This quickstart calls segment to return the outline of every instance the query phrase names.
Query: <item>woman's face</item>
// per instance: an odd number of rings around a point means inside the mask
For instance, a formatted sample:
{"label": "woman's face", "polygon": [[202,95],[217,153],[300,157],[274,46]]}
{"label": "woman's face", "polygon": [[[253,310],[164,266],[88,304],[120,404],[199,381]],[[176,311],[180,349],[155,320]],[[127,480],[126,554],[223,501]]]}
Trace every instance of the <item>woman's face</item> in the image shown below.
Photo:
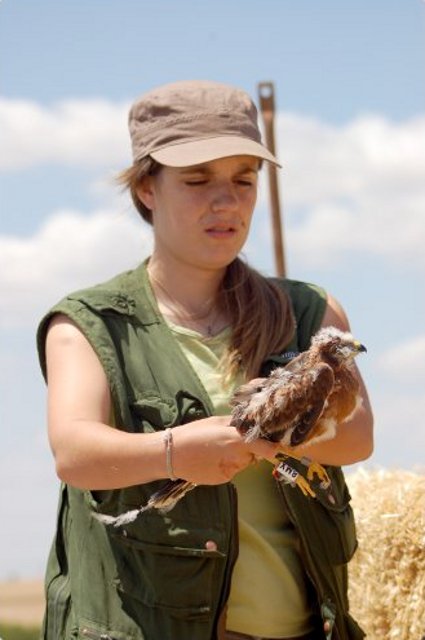
{"label": "woman's face", "polygon": [[256,200],[259,159],[249,156],[235,156],[216,160],[204,164],[184,168],[162,167],[158,174],[144,179],[137,192],[140,199],[153,212],[153,224],[155,243],[154,253],[156,257],[181,262],[194,267],[206,269],[221,269],[227,266],[238,254],[246,241]]}

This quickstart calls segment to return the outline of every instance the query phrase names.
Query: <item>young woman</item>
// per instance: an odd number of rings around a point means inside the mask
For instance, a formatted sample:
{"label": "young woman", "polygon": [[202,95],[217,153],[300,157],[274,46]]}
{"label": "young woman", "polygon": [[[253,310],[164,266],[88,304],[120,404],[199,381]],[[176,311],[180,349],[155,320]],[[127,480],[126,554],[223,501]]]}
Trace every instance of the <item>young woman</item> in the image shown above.
{"label": "young woman", "polygon": [[[372,450],[372,415],[361,375],[362,407],[350,421],[339,426],[335,439],[296,450],[329,467],[335,500],[332,504],[318,492],[317,499],[308,498],[289,486],[275,481],[270,472],[277,445],[263,440],[247,442],[229,422],[229,399],[238,384],[266,374],[272,367],[285,362],[285,353],[308,348],[311,335],[321,326],[333,325],[348,331],[348,321],[341,306],[320,288],[300,282],[265,279],[237,257],[247,238],[256,201],[258,173],[263,161],[278,163],[261,143],[255,107],[244,91],[212,82],[179,82],[150,91],[132,106],[129,122],[135,164],[121,175],[141,216],[153,226],[154,248],[148,261],[106,283],[70,295],[53,308],[42,321],[38,336],[41,362],[48,384],[49,437],[62,487],[55,541],[48,563],[44,638],[195,640],[250,638],[363,638],[363,633],[348,613],[346,566],[356,547],[352,511],[340,466],[367,458]],[[171,476],[199,484],[168,512],[149,510],[127,526],[109,527],[93,517],[93,512],[114,515],[139,507]]]}

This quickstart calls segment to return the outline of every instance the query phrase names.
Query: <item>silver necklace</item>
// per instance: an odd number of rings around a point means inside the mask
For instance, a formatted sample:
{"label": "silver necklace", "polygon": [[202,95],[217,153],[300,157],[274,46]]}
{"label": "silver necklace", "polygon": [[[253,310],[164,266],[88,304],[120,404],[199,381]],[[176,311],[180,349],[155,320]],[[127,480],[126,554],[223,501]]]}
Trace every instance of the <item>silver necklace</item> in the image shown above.
{"label": "silver necklace", "polygon": [[[201,333],[206,334],[208,338],[213,336],[216,322],[219,315],[219,311],[216,307],[214,314],[210,317],[214,307],[214,298],[210,297],[202,304],[198,312],[188,311],[168,290],[161,281],[156,278],[152,273],[148,272],[152,283],[156,284],[161,291],[166,296],[166,300],[161,300],[162,305],[166,307],[170,313],[162,313],[167,317],[178,320],[183,326],[192,325],[188,328],[202,329]],[[207,319],[210,318],[208,323],[199,322]]]}

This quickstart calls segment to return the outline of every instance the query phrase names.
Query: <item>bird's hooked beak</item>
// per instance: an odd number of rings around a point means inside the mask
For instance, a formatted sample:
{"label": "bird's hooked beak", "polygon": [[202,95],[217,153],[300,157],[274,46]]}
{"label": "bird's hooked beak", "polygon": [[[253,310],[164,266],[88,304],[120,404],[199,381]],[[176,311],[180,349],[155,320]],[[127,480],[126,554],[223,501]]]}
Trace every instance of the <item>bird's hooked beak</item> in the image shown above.
{"label": "bird's hooked beak", "polygon": [[367,348],[362,344],[358,341],[354,341],[354,343],[353,343],[355,355],[356,355],[363,352],[365,353],[367,352]]}

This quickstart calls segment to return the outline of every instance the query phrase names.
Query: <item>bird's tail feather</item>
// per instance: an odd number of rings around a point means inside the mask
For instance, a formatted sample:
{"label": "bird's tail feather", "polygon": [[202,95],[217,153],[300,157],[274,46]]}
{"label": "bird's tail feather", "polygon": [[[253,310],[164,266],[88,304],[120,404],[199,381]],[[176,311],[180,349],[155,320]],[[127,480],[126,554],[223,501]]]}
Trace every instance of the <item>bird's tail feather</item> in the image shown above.
{"label": "bird's tail feather", "polygon": [[116,517],[106,514],[94,513],[93,516],[99,521],[107,525],[112,525],[115,527],[123,526],[136,520],[139,515],[152,509],[156,509],[161,512],[165,513],[172,509],[181,498],[189,491],[196,487],[196,484],[183,480],[179,479],[175,481],[169,481],[151,496],[147,504],[137,509],[130,510]]}

